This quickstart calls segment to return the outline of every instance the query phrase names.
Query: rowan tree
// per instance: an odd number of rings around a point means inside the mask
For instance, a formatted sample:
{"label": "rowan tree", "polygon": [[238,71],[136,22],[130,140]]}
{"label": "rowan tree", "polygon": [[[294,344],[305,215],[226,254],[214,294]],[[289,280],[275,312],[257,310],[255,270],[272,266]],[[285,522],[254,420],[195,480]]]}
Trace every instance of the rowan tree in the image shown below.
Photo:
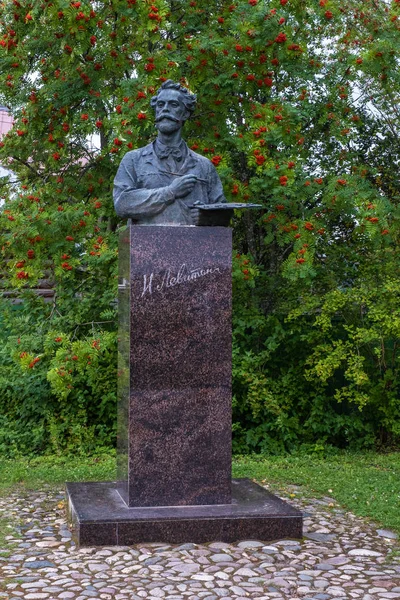
{"label": "rowan tree", "polygon": [[[1,397],[0,446],[38,450],[111,443],[115,418],[117,235],[122,223],[115,217],[111,196],[112,180],[124,152],[152,141],[155,132],[150,99],[161,82],[169,78],[180,81],[198,95],[198,108],[183,133],[191,148],[209,158],[219,171],[228,201],[259,202],[263,211],[235,217],[234,292],[234,415],[237,450],[274,450],[305,444],[365,444],[397,438],[399,431],[398,297],[400,290],[398,267],[399,32],[400,3],[381,0],[239,0],[235,2],[195,0],[24,1],[1,1],[0,74],[0,102],[10,107],[16,123],[0,144],[0,161],[15,173],[15,181],[3,180],[0,237],[3,288],[24,300],[17,311],[8,298],[1,300],[4,330],[0,376]],[[53,303],[44,303],[32,290],[45,281],[57,291]]]}

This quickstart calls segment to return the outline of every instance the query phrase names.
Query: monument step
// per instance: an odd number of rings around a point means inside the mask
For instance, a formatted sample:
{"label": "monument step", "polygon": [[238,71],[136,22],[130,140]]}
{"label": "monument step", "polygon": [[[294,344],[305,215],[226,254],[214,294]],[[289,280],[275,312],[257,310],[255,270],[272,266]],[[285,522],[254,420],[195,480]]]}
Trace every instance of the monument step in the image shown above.
{"label": "monument step", "polygon": [[67,483],[68,514],[73,533],[73,538],[78,546],[129,545],[140,543],[202,543],[215,541],[233,542],[245,539],[256,539],[264,541],[302,537],[302,513],[255,483],[247,479],[232,479],[232,504],[146,507],[128,507],[118,492],[116,482],[101,482]]}

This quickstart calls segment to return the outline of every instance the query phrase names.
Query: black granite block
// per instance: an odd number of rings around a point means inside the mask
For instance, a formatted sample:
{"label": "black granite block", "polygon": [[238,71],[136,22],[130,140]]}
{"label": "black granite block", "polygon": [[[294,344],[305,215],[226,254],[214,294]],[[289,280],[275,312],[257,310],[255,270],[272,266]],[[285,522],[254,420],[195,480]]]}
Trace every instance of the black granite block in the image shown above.
{"label": "black granite block", "polygon": [[245,539],[258,539],[266,542],[283,538],[302,538],[302,516],[299,511],[248,479],[234,479],[232,483],[232,503],[217,505],[164,506],[146,507],[127,507],[120,495],[114,482],[67,483],[67,493],[69,520],[72,525],[73,535],[77,544],[81,546],[120,545],[129,545],[146,542],[181,543],[202,543],[214,541],[234,542]]}
{"label": "black granite block", "polygon": [[232,250],[231,230],[223,227],[163,227],[130,225],[120,236],[119,312],[120,316],[119,341],[118,484],[120,493],[130,507],[226,504],[231,500],[231,265]]}

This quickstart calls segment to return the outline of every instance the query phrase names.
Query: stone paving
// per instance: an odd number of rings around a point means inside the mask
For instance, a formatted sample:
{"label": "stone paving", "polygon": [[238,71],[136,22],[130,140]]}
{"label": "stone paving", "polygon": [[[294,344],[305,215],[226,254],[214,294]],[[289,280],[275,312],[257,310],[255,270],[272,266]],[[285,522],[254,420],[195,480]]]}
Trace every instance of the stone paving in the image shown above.
{"label": "stone paving", "polygon": [[0,519],[6,522],[6,541],[0,549],[0,599],[15,600],[49,600],[56,599],[87,600],[91,598],[106,600],[135,600],[164,598],[170,600],[242,600],[255,599],[328,600],[338,598],[372,600],[400,598],[400,549],[396,534],[383,530],[343,510],[331,498],[313,499],[302,498],[300,492],[281,495],[305,513],[305,537],[302,541],[284,540],[266,543],[259,540],[248,540],[233,544],[217,542],[201,545],[190,543],[178,546],[163,544],[142,544],[131,547],[75,548],[66,524],[64,494],[47,489],[39,492],[20,491],[0,500]]}

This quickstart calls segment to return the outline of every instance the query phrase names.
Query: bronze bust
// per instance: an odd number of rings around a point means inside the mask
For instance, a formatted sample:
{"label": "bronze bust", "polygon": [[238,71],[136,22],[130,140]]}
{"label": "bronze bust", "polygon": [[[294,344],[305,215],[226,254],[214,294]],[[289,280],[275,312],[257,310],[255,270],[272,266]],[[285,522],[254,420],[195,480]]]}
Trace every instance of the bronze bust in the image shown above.
{"label": "bronze bust", "polygon": [[120,217],[132,219],[134,223],[142,225],[199,225],[200,210],[195,205],[206,205],[226,203],[220,179],[213,164],[210,160],[192,151],[181,137],[183,124],[193,114],[196,103],[196,96],[178,83],[166,80],[151,100],[151,105],[155,110],[155,121],[158,134],[155,141],[142,148],[125,153],[114,181],[114,200],[116,212]]}

